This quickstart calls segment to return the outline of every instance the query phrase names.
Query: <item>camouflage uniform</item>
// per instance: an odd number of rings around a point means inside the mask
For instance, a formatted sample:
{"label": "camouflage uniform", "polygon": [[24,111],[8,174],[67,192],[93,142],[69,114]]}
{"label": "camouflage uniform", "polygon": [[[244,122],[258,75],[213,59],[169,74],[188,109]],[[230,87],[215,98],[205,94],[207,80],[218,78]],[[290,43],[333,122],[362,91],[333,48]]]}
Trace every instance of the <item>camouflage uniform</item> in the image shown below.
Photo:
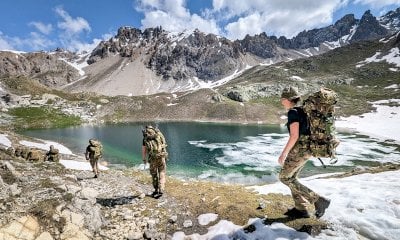
{"label": "camouflage uniform", "polygon": [[[294,107],[300,98],[296,87],[289,87],[284,89],[281,95],[281,99],[285,99],[289,100],[291,105],[293,105],[288,112],[288,118],[287,127],[290,134],[290,124],[297,122],[299,125],[298,133],[299,137],[293,147],[289,151],[283,163],[283,166],[280,172],[279,177],[281,182],[290,188],[295,205],[295,209],[302,211],[306,211],[307,202],[314,203],[319,199],[319,195],[314,192],[310,189],[303,185],[298,180],[298,176],[308,160],[312,155],[309,138],[310,138],[310,131],[306,115],[303,109]],[[288,102],[283,102],[284,106]]]}
{"label": "camouflage uniform", "polygon": [[299,182],[297,178],[300,172],[303,168],[308,160],[311,156],[311,151],[308,145],[308,136],[301,135],[298,141],[290,151],[279,174],[280,181],[286,185],[290,188],[295,205],[295,208],[299,210],[306,210],[307,202],[312,203],[316,202],[320,196],[316,193]]}
{"label": "camouflage uniform", "polygon": [[143,150],[143,160],[146,164],[146,154],[148,157],[148,161],[150,165],[150,173],[152,177],[152,183],[155,190],[153,194],[163,194],[165,190],[166,176],[166,159],[168,155],[166,148],[165,138],[161,132],[157,129],[151,126],[146,126],[146,129],[143,130],[143,142],[142,146]]}
{"label": "camouflage uniform", "polygon": [[89,144],[86,149],[85,156],[87,160],[89,160],[93,171],[96,179],[99,174],[98,160],[102,157],[102,146],[100,142],[96,140],[92,139],[90,139],[89,142]]}
{"label": "camouflage uniform", "polygon": [[31,149],[28,153],[27,158],[26,156],[26,160],[33,161],[43,161],[43,154],[40,150],[36,149]]}
{"label": "camouflage uniform", "polygon": [[150,169],[150,173],[152,177],[152,181],[154,189],[159,191],[160,192],[164,192],[165,188],[166,176],[166,164],[165,157],[163,156],[159,157],[153,156],[149,156]]}
{"label": "camouflage uniform", "polygon": [[51,145],[50,148],[50,149],[46,154],[46,158],[48,161],[59,162],[59,150],[53,147],[55,146]]}

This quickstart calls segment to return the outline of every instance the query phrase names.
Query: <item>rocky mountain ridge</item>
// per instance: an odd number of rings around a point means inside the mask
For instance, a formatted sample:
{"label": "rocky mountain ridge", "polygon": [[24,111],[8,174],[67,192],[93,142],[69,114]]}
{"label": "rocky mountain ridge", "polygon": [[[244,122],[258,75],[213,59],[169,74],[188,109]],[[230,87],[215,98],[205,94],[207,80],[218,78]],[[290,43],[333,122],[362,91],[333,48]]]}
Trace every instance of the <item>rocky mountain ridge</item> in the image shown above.
{"label": "rocky mountain ridge", "polygon": [[107,41],[102,41],[92,52],[79,56],[59,50],[52,53],[22,53],[0,52],[0,76],[9,76],[24,75],[35,79],[47,86],[61,88],[70,91],[89,91],[96,92],[106,95],[146,95],[162,92],[172,92],[192,90],[205,87],[218,86],[237,76],[251,66],[256,66],[260,64],[269,64],[317,55],[344,45],[366,40],[380,39],[400,29],[400,7],[377,19],[367,10],[359,21],[351,14],[345,16],[334,24],[326,27],[302,32],[292,39],[287,39],[283,37],[268,36],[264,33],[253,36],[247,36],[242,40],[231,41],[213,34],[206,34],[197,30],[178,33],[171,33],[164,30],[160,27],[141,30],[130,27],[121,27],[116,36]]}
{"label": "rocky mountain ridge", "polygon": [[[371,102],[384,99],[397,98],[395,88],[400,84],[399,77],[400,67],[397,63],[400,39],[400,32],[389,37],[374,41],[354,43],[328,52],[320,55],[267,66],[260,65],[247,70],[239,76],[216,88],[206,88],[195,91],[170,93],[162,93],[145,96],[105,96],[100,94],[86,93],[69,93],[52,89],[25,77],[0,78],[0,114],[3,126],[15,125],[22,128],[31,127],[62,127],[57,122],[72,116],[66,123],[73,124],[79,124],[78,120],[90,123],[111,123],[139,121],[207,121],[243,123],[272,124],[282,123],[281,115],[285,113],[277,100],[279,94],[285,86],[292,85],[297,86],[303,95],[310,93],[324,86],[334,89],[341,95],[337,112],[337,116],[345,116],[362,114],[371,110]],[[39,117],[33,118],[27,111],[35,113]],[[125,69],[124,73],[129,71]]]}
{"label": "rocky mountain ridge", "polygon": [[58,49],[52,53],[42,52],[36,52],[28,53],[5,51],[0,51],[0,76],[4,77],[13,76],[20,76],[18,75],[27,76],[36,79],[42,84],[53,87],[59,87],[77,79],[80,77],[79,71],[70,64],[78,58],[74,53],[72,53]]}

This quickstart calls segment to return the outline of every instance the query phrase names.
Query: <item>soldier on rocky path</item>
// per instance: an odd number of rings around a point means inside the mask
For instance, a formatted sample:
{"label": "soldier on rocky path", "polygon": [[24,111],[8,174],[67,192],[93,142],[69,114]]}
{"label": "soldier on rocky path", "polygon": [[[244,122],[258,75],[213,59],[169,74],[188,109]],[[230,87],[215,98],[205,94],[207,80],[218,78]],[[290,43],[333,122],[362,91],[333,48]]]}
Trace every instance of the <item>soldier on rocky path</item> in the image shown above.
{"label": "soldier on rocky path", "polygon": [[45,158],[45,162],[46,160],[48,161],[59,162],[60,158],[59,160],[59,150],[52,145],[50,145],[50,149],[49,150],[46,154]]}
{"label": "soldier on rocky path", "polygon": [[90,139],[89,142],[89,144],[86,149],[85,156],[86,160],[89,160],[93,171],[95,175],[94,178],[97,178],[99,175],[99,169],[98,162],[101,157],[102,157],[103,151],[103,147],[100,141],[99,141],[95,139]]}
{"label": "soldier on rocky path", "polygon": [[150,173],[152,177],[152,183],[155,190],[152,194],[153,198],[158,198],[162,196],[165,190],[166,176],[166,159],[168,156],[166,149],[167,145],[164,137],[160,130],[151,126],[146,126],[143,130],[142,158],[145,165],[148,161],[150,165]]}

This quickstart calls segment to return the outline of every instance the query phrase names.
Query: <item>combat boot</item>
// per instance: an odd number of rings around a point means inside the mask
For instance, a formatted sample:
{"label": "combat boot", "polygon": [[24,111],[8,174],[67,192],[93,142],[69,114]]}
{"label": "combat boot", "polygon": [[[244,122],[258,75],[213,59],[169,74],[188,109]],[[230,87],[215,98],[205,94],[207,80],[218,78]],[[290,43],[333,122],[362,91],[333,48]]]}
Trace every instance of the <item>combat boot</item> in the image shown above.
{"label": "combat boot", "polygon": [[159,193],[159,190],[157,189],[155,189],[153,193],[151,195],[152,197],[156,197]]}
{"label": "combat boot", "polygon": [[323,197],[319,197],[315,203],[314,202],[315,212],[315,216],[318,218],[322,217],[324,215],[325,211],[329,206],[330,204],[330,200]]}

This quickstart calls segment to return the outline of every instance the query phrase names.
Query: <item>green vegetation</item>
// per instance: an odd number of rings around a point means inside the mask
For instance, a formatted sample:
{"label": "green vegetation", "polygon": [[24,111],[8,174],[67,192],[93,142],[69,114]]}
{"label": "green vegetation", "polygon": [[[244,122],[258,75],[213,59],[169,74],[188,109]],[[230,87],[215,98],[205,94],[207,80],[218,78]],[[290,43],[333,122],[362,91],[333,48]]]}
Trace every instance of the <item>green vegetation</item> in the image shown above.
{"label": "green vegetation", "polygon": [[61,112],[60,110],[49,107],[21,107],[17,108],[10,109],[9,113],[15,117],[16,117],[16,121],[14,123],[15,128],[19,129],[36,128],[61,128],[81,124],[81,119],[77,116],[71,116]]}
{"label": "green vegetation", "polygon": [[[197,216],[203,214],[212,212],[218,214],[218,219],[225,219],[233,222],[239,225],[246,225],[249,218],[265,218],[265,222],[269,224],[273,222],[282,222],[288,226],[299,230],[305,225],[312,226],[313,229],[323,229],[327,227],[327,223],[315,218],[301,219],[290,219],[282,214],[294,205],[291,197],[287,195],[277,194],[260,195],[240,185],[226,184],[221,184],[203,181],[193,181],[182,183],[182,181],[169,177],[167,179],[167,188],[168,196],[172,197],[185,206],[185,210]],[[137,179],[137,181],[143,184],[151,185],[151,179],[150,175],[139,171],[135,172],[126,171],[125,174],[133,176]],[[266,207],[262,209],[259,208],[260,203],[264,203]],[[169,229],[173,232],[178,229]],[[314,211],[310,207],[309,211]]]}
{"label": "green vegetation", "polygon": [[[366,58],[373,56],[377,52],[387,50],[388,45],[377,41],[365,41],[338,48],[323,54],[317,56],[285,62],[269,66],[257,66],[244,72],[244,74],[233,80],[224,87],[225,89],[237,85],[244,85],[258,83],[283,87],[291,84],[295,84],[307,88],[313,86],[325,86],[334,89],[339,95],[337,114],[338,116],[359,115],[372,110],[372,105],[370,102],[394,98],[398,98],[398,93],[392,89],[385,88],[394,84],[400,84],[400,77],[399,72],[389,70],[393,65],[389,64],[385,61],[368,63],[360,66]],[[261,103],[273,109],[280,108],[279,97],[271,97],[267,98],[252,99],[249,103]],[[305,81],[296,81],[291,79],[291,76],[298,76]]]}
{"label": "green vegetation", "polygon": [[33,96],[37,95],[41,95],[45,93],[50,93],[52,90],[36,81],[26,77],[22,76],[17,76],[19,77],[1,78],[0,80],[9,90],[15,94],[20,95],[25,95],[29,94]]}

